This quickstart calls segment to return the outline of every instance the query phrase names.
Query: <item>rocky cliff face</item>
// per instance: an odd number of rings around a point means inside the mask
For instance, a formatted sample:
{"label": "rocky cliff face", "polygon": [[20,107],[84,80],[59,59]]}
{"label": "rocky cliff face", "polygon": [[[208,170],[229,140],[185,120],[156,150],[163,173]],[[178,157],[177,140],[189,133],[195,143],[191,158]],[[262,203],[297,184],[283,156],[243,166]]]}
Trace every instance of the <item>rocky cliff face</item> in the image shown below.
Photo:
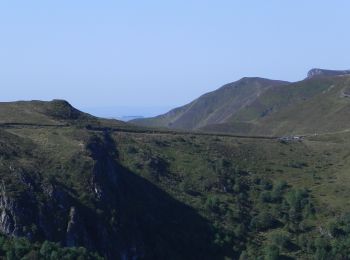
{"label": "rocky cliff face", "polygon": [[[23,228],[25,225],[25,218],[29,216],[26,214],[25,209],[19,200],[12,198],[7,195],[6,188],[4,182],[0,186],[0,229],[1,233],[12,236],[18,236],[23,235]],[[31,234],[25,234],[29,236]]]}
{"label": "rocky cliff face", "polygon": [[[63,247],[84,247],[91,251],[96,252],[107,259],[215,259],[217,247],[213,245],[214,236],[212,227],[207,220],[193,208],[175,198],[158,183],[165,178],[176,187],[179,180],[171,173],[171,161],[166,157],[146,149],[141,157],[135,160],[137,169],[125,163],[125,151],[132,153],[132,149],[126,149],[118,138],[121,133],[107,128],[87,128],[64,125],[59,127],[30,125],[21,126],[17,124],[12,127],[7,125],[0,130],[0,232],[8,237],[26,237],[34,244],[46,241],[57,242]],[[160,147],[166,149],[167,143],[157,142]],[[127,143],[132,144],[134,139],[127,138]],[[134,149],[137,155],[141,145]],[[141,138],[149,136],[141,134]]]}
{"label": "rocky cliff face", "polygon": [[[87,179],[85,190],[78,191],[72,187],[68,187],[55,175],[47,176],[43,171],[56,171],[51,168],[42,169],[32,173],[29,169],[21,169],[11,168],[6,175],[10,175],[11,183],[3,180],[0,186],[0,232],[9,236],[24,236],[33,241],[38,240],[58,241],[62,246],[75,247],[82,246],[99,253],[108,259],[115,259],[123,256],[129,258],[129,249],[135,247],[133,242],[124,243],[118,235],[118,205],[119,195],[117,183],[118,170],[115,152],[115,147],[111,138],[106,133],[102,135],[93,135],[85,142],[85,152],[79,155],[75,160],[88,160],[90,166],[79,169]],[[45,161],[46,158],[35,158],[32,153],[29,159],[33,161]],[[82,193],[87,197],[81,200]],[[137,250],[133,248],[133,256]],[[68,166],[62,165],[63,168]]]}
{"label": "rocky cliff face", "polygon": [[328,70],[316,68],[310,70],[307,75],[307,78],[311,78],[319,76],[338,76],[350,74],[350,70]]}

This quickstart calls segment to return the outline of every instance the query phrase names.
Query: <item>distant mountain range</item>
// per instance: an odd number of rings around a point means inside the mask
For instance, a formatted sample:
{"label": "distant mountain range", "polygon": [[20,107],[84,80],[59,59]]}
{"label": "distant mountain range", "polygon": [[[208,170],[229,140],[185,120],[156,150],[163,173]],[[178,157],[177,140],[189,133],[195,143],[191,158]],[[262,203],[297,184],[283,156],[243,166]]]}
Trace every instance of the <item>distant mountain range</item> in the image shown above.
{"label": "distant mountain range", "polygon": [[143,116],[139,115],[132,115],[130,116],[122,116],[117,119],[119,119],[123,121],[128,121],[138,119],[140,119],[145,118]]}
{"label": "distant mountain range", "polygon": [[312,69],[307,74],[306,79],[298,82],[290,82],[260,78],[245,78],[223,86],[215,91],[205,94],[187,105],[174,109],[165,114],[156,117],[132,120],[132,123],[143,126],[202,131],[247,134],[278,135],[285,134],[306,134],[320,132],[338,131],[350,128],[349,114],[350,110],[350,70],[334,70]]}

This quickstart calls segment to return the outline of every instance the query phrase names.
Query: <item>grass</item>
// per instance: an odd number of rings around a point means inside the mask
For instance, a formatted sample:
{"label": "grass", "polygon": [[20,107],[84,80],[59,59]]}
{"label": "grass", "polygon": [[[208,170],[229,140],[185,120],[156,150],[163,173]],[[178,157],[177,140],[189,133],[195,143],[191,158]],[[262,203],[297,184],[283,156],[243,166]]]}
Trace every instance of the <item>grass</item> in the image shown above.
{"label": "grass", "polygon": [[[306,137],[302,142],[283,143],[276,139],[250,138],[142,129],[129,127],[112,129],[114,122],[96,120],[93,127],[84,127],[80,124],[71,124],[64,127],[32,126],[21,126],[0,129],[0,174],[9,195],[13,197],[18,205],[37,217],[20,218],[16,221],[27,228],[33,225],[42,212],[55,229],[53,235],[59,241],[65,233],[70,208],[73,204],[80,211],[85,224],[92,230],[105,229],[111,241],[125,240],[125,246],[136,245],[151,258],[161,257],[171,259],[205,257],[212,259],[237,258],[245,252],[252,257],[262,256],[272,242],[275,233],[286,233],[293,246],[280,252],[284,257],[307,258],[316,253],[317,245],[311,245],[309,250],[299,242],[301,235],[313,241],[317,238],[325,238],[319,234],[319,228],[328,229],[328,223],[350,211],[349,192],[350,179],[349,175],[350,131]],[[296,194],[303,194],[303,206],[293,206]],[[269,200],[281,182],[287,182],[275,199]],[[31,235],[41,242],[47,238],[39,232]],[[56,191],[57,197],[50,197],[50,188]],[[105,252],[95,240],[99,253]],[[315,209],[315,213],[307,214],[311,206]],[[51,212],[46,211],[45,205],[50,205]],[[292,219],[297,211],[296,221]],[[334,237],[332,243],[339,241]],[[275,219],[269,224],[268,219]],[[87,231],[87,238],[92,235]]]}
{"label": "grass", "polygon": [[[155,118],[138,120],[134,121],[135,124],[194,130],[216,133],[230,133],[250,135],[280,136],[287,135],[310,135],[316,133],[331,133],[350,129],[348,114],[350,104],[347,93],[350,83],[350,76],[317,77],[293,83],[272,85],[267,87],[263,84],[256,87],[257,83],[253,81],[239,87],[234,87],[234,84],[204,95],[185,107]],[[252,94],[259,92],[256,96]]]}
{"label": "grass", "polygon": [[227,121],[227,119],[238,112],[248,104],[252,104],[256,98],[262,93],[272,87],[278,85],[283,85],[287,82],[270,80],[261,78],[244,78],[235,82],[227,84],[216,90],[205,94],[187,105],[174,109],[163,115],[147,119],[134,120],[133,123],[144,126],[159,127],[167,127],[177,129],[181,129],[192,130],[201,128],[209,124],[219,124]]}
{"label": "grass", "polygon": [[[348,157],[349,144],[348,134],[343,134],[331,136],[327,135],[309,138],[301,142],[295,142],[284,144],[277,140],[251,139],[244,139],[229,137],[186,136],[182,137],[170,135],[157,135],[127,134],[119,133],[114,135],[120,152],[120,158],[124,165],[141,176],[148,179],[179,200],[198,210],[202,216],[212,221],[218,221],[217,217],[212,216],[203,205],[203,199],[213,195],[224,205],[234,211],[231,206],[237,203],[236,199],[229,196],[218,185],[220,173],[223,167],[219,166],[223,159],[229,162],[232,175],[237,170],[247,172],[250,181],[256,178],[271,179],[274,183],[285,181],[295,189],[308,189],[316,208],[317,216],[308,221],[315,233],[309,236],[317,236],[316,227],[323,226],[335,217],[350,211],[349,197],[350,193],[347,188],[350,184],[350,179],[348,173],[349,165],[344,163],[344,158]],[[147,167],[147,160],[153,156],[161,156],[169,165],[166,175],[154,176]],[[261,238],[264,242],[271,232],[277,232],[273,229],[261,233]],[[297,257],[306,253],[298,250],[288,256]],[[230,223],[219,228],[230,231]],[[139,161],[146,161],[140,166]],[[225,223],[226,219],[220,219]]]}

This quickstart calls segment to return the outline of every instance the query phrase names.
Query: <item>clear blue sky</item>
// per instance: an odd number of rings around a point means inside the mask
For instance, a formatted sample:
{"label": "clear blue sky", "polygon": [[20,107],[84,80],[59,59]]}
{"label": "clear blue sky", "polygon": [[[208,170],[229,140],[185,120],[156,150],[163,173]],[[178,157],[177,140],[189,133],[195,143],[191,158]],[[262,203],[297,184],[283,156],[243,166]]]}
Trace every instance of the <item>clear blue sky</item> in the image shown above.
{"label": "clear blue sky", "polygon": [[0,4],[0,73],[1,101],[37,99],[49,100],[55,98],[66,99],[76,106],[92,112],[146,114],[148,108],[157,114],[171,107],[181,105],[228,82],[234,81],[244,76],[258,76],[295,81],[303,78],[309,68],[316,67],[339,69],[350,69],[349,49],[350,1],[346,0],[270,0],[212,1],[198,0],[149,1],[43,0],[2,0]]}

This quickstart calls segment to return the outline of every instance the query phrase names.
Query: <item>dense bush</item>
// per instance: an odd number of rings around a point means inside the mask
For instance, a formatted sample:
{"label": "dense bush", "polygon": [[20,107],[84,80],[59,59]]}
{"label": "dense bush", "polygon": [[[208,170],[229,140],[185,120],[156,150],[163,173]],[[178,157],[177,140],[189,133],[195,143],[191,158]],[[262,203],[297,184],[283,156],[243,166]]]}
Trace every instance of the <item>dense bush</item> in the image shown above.
{"label": "dense bush", "polygon": [[79,248],[75,247],[68,248],[66,247],[62,247],[57,243],[45,241],[41,244],[37,243],[30,243],[27,239],[23,238],[7,238],[3,236],[0,236],[0,258],[4,257],[9,260],[14,260],[21,259],[25,260],[34,259],[49,259],[53,260],[66,259],[77,259],[81,260],[86,259],[104,259],[95,253],[88,252],[87,249],[80,247]]}
{"label": "dense bush", "polygon": [[280,253],[280,251],[278,247],[273,245],[269,245],[264,249],[265,253],[265,260],[275,260],[279,259]]}
{"label": "dense bush", "polygon": [[250,223],[251,228],[256,231],[263,231],[273,227],[276,223],[276,222],[275,218],[269,213],[264,211],[260,213],[257,216],[253,217]]}

